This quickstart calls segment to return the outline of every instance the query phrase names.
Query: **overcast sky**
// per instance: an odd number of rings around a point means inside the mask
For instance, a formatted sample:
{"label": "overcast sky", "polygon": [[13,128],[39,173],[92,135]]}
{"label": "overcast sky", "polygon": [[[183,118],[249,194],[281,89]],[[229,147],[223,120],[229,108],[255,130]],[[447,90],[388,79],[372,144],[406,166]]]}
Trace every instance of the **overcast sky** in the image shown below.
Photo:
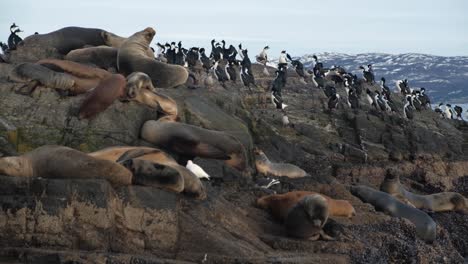
{"label": "overcast sky", "polygon": [[185,47],[198,46],[210,47],[210,39],[225,39],[228,43],[237,46],[240,41],[249,49],[252,58],[265,45],[271,46],[270,57],[276,57],[281,50],[285,49],[293,56],[319,52],[363,53],[368,52],[401,53],[414,52],[448,56],[468,55],[468,0],[353,0],[303,0],[259,1],[255,0],[207,1],[201,0],[197,1],[185,0],[174,1],[140,0],[119,0],[109,1],[87,0],[68,1],[64,0],[12,0],[1,3],[2,13],[0,17],[0,40],[6,42],[11,23],[15,22],[24,32],[19,35],[23,38],[35,32],[46,33],[67,26],[77,26],[101,28],[123,36],[127,36],[148,26],[154,27],[158,33],[152,43],[182,40]]}

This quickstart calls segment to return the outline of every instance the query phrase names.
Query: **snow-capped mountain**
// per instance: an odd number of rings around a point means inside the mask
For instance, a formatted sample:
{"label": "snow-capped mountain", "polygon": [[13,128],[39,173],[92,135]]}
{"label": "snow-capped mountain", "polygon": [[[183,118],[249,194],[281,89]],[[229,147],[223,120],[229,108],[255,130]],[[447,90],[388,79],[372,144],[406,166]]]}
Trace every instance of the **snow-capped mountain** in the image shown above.
{"label": "snow-capped mountain", "polygon": [[[357,68],[362,65],[372,64],[376,75],[376,80],[380,80],[381,77],[386,77],[388,87],[395,87],[395,81],[407,78],[411,87],[425,87],[433,102],[468,103],[468,56],[444,57],[431,55],[410,53],[397,55],[378,53],[369,53],[352,55],[339,53],[315,53],[319,60],[326,67],[330,67],[333,65],[346,67],[347,70],[362,76],[362,71]],[[307,69],[314,66],[313,53],[299,58],[304,64]]]}

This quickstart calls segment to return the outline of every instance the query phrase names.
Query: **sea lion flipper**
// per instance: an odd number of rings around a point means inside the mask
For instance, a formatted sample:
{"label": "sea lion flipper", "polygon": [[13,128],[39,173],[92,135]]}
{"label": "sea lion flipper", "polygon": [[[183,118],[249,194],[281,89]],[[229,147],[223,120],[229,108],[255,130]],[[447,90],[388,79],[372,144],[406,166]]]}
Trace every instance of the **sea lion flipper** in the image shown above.
{"label": "sea lion flipper", "polygon": [[125,152],[115,161],[118,163],[122,163],[126,161],[127,160],[132,159],[149,154],[161,152],[160,150],[156,149],[133,149]]}
{"label": "sea lion flipper", "polygon": [[33,80],[26,84],[25,84],[17,89],[16,91],[15,89],[15,93],[23,95],[31,95],[32,93],[40,83],[36,80]]}

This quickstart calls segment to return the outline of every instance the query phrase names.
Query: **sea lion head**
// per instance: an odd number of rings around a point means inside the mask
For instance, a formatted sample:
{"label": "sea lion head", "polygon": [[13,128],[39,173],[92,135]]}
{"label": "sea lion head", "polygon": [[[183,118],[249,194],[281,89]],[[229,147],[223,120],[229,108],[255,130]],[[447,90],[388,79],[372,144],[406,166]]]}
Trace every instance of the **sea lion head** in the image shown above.
{"label": "sea lion head", "polygon": [[386,171],[385,179],[392,180],[399,180],[399,176],[398,171],[394,168],[388,168]]}
{"label": "sea lion head", "polygon": [[151,42],[156,33],[156,32],[153,28],[149,27],[148,27],[146,28],[142,31],[142,32],[146,40],[148,40],[149,44]]}

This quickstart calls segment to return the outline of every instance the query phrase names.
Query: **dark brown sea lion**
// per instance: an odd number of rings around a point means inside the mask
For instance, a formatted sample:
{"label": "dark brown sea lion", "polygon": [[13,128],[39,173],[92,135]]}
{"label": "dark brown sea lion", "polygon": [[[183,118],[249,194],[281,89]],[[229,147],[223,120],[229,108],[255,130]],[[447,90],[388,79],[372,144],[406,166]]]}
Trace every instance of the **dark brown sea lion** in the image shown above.
{"label": "dark brown sea lion", "polygon": [[65,55],[72,50],[82,48],[86,46],[99,46],[104,45],[118,48],[125,39],[121,37],[101,29],[76,27],[66,27],[46,34],[37,34],[26,37],[18,46],[18,50],[27,48],[31,46],[48,47],[55,48],[60,54]]}
{"label": "dark brown sea lion", "polygon": [[183,166],[179,165],[171,156],[161,150],[155,148],[145,147],[122,146],[120,147],[111,147],[88,154],[94,157],[118,162],[122,162],[129,159],[141,159],[169,166],[178,171],[183,177],[184,181],[183,192],[196,197],[198,199],[206,199],[206,191],[204,186],[200,180],[189,170]]}
{"label": "dark brown sea lion", "polygon": [[333,240],[333,238],[325,234],[322,229],[328,219],[328,205],[326,200],[322,195],[313,194],[304,197],[297,203],[294,206],[289,212],[285,220],[285,226],[287,234],[293,237],[315,241],[321,237],[325,240]]}
{"label": "dark brown sea lion", "polygon": [[100,82],[96,88],[89,92],[80,107],[79,114],[79,119],[84,119],[91,118],[108,108],[115,100],[119,98],[123,98],[125,95],[126,80],[124,76],[119,74],[113,74],[106,79]]}
{"label": "dark brown sea lion", "polygon": [[411,221],[416,226],[416,234],[422,239],[431,244],[436,238],[436,232],[437,226],[431,217],[421,210],[411,207],[399,201],[395,198],[387,193],[376,190],[366,186],[350,186],[351,193],[359,198],[364,202],[372,204],[377,210],[382,211],[392,216],[405,218]]}
{"label": "dark brown sea lion", "polygon": [[167,64],[157,61],[152,57],[148,56],[148,52],[149,46],[156,32],[151,28],[146,28],[145,30],[137,32],[124,41],[118,51],[117,64],[119,72],[127,76],[134,72],[143,72],[147,74],[151,77],[154,86],[160,88],[169,88],[184,84],[188,77],[188,72],[183,66]]}
{"label": "dark brown sea lion", "polygon": [[188,160],[193,160],[194,157],[198,157],[225,160],[225,163],[241,171],[246,170],[246,153],[242,144],[234,137],[224,132],[211,130],[206,129],[182,123],[159,119],[158,121],[150,120],[145,122],[141,130],[141,137],[145,140],[157,146],[174,152]]}
{"label": "dark brown sea lion", "polygon": [[76,150],[62,146],[49,145],[40,147],[21,156],[0,158],[0,174],[19,177],[67,178],[104,178],[114,185],[131,185],[133,176],[131,172],[124,167],[114,162],[95,158]]}
{"label": "dark brown sea lion", "polygon": [[444,192],[428,195],[421,195],[415,194],[405,189],[404,187],[400,182],[397,172],[393,169],[388,169],[385,178],[380,187],[380,190],[385,192],[410,205],[416,208],[434,212],[455,211],[459,211],[464,213],[468,213],[468,200],[461,194],[454,192]]}
{"label": "dark brown sea lion", "polygon": [[325,195],[319,193],[307,191],[293,191],[288,193],[280,194],[269,195],[259,198],[256,203],[260,208],[269,210],[273,216],[277,219],[281,221],[285,220],[289,211],[301,200],[306,196],[311,195],[321,195],[326,199],[330,216],[345,217],[349,218],[355,215],[355,210],[348,200],[336,200],[329,197]]}

